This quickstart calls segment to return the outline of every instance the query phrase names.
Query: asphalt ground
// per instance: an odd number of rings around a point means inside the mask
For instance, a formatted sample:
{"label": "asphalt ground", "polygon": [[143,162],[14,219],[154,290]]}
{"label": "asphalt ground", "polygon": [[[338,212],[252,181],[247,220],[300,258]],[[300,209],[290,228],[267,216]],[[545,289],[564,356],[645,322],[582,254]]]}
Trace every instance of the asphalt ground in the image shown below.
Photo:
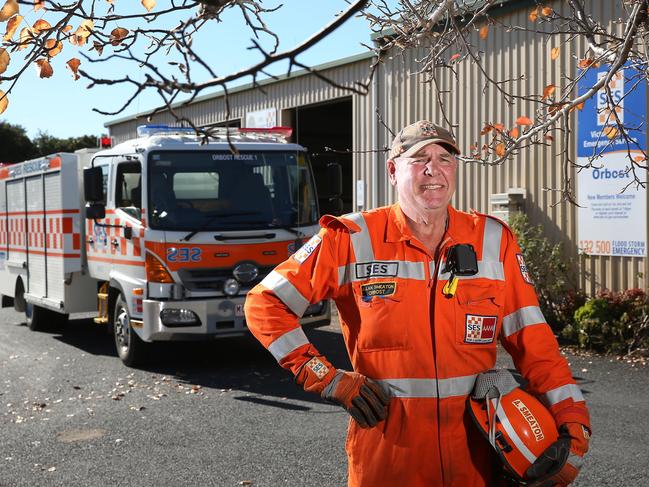
{"label": "asphalt ground", "polygon": [[[157,348],[156,360],[146,369],[127,369],[116,356],[110,335],[89,320],[72,320],[66,327],[38,333],[32,332],[25,326],[23,316],[11,310],[1,310],[0,315],[0,487],[39,486],[318,486],[346,486],[346,459],[343,447],[348,413],[299,390],[285,371],[250,337],[203,343],[172,343]],[[567,355],[591,409],[594,434],[589,455],[576,486],[649,486],[649,367],[604,358]],[[306,331],[315,345],[339,367],[349,367],[341,335],[336,325]],[[512,367],[504,351],[498,362],[501,366]]]}

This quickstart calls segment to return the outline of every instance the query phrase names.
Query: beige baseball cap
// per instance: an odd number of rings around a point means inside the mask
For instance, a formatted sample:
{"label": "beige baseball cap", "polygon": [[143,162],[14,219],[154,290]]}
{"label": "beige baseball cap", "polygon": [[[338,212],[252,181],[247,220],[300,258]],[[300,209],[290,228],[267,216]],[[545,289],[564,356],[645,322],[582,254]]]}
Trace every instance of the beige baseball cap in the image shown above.
{"label": "beige baseball cap", "polygon": [[444,128],[427,120],[420,120],[403,128],[395,137],[392,143],[389,155],[389,160],[399,156],[404,157],[411,157],[424,147],[432,143],[438,143],[448,146],[455,154],[460,154],[460,151],[455,140],[450,132]]}

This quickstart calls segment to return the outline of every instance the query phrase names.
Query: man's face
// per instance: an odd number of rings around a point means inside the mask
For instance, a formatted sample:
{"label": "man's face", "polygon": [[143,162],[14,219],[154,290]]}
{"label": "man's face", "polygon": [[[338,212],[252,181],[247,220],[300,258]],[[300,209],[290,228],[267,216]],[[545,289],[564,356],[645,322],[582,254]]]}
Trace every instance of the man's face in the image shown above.
{"label": "man's face", "polygon": [[393,160],[388,160],[387,167],[391,184],[397,188],[399,195],[399,202],[404,209],[409,209],[417,212],[443,209],[449,204],[456,187],[456,179],[457,161],[455,155],[441,145],[432,143],[423,148],[412,157],[397,157]]}

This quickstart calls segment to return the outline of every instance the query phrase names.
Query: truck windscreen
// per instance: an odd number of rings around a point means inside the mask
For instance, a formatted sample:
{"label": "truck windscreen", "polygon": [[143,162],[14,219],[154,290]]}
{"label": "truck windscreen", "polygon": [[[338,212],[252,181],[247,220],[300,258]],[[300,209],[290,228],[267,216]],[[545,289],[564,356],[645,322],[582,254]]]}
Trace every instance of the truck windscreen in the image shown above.
{"label": "truck windscreen", "polygon": [[302,152],[262,151],[241,152],[235,155],[228,151],[160,151],[149,154],[148,171],[148,212],[150,227],[156,229],[187,231],[203,230],[212,231],[301,226],[317,223],[317,206],[310,167],[306,154]]}

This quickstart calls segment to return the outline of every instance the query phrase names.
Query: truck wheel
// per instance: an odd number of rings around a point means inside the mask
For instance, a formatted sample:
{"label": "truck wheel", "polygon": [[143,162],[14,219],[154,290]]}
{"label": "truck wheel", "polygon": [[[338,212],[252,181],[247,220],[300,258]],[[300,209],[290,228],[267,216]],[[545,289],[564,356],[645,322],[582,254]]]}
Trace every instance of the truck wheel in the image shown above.
{"label": "truck wheel", "polygon": [[113,325],[113,331],[115,343],[118,355],[124,364],[130,367],[143,364],[146,358],[147,346],[132,329],[130,322],[130,315],[126,304],[121,294],[115,303]]}
{"label": "truck wheel", "polygon": [[49,310],[40,306],[27,302],[25,305],[25,309],[26,323],[30,330],[35,331],[41,331],[47,328],[56,321],[56,316]]}

